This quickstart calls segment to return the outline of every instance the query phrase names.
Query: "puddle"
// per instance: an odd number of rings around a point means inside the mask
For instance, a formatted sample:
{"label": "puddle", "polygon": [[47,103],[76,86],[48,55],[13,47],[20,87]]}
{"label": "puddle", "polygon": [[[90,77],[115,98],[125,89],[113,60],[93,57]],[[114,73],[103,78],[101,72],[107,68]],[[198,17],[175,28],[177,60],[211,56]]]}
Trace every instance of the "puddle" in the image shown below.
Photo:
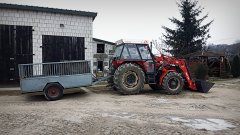
{"label": "puddle", "polygon": [[102,113],[101,115],[104,117],[114,117],[128,119],[133,117],[137,115],[136,114],[132,114],[127,112],[112,112],[110,113]]}
{"label": "puddle", "polygon": [[156,103],[168,103],[170,102],[166,99],[158,99],[157,98]]}
{"label": "puddle", "polygon": [[224,120],[220,119],[214,119],[210,118],[204,119],[188,119],[181,117],[170,117],[170,119],[174,121],[181,122],[185,125],[196,129],[205,129],[210,131],[214,131],[225,130],[230,128],[237,127],[228,122]]}

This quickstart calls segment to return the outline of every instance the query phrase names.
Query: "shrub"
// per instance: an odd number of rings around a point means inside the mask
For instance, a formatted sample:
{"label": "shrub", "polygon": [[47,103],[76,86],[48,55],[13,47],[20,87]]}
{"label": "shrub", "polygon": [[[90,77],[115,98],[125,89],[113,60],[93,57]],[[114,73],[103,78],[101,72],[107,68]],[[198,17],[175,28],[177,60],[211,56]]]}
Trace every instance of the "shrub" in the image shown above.
{"label": "shrub", "polygon": [[199,79],[206,80],[206,79],[208,75],[208,67],[207,66],[203,64],[199,64],[196,69],[195,72],[196,79]]}
{"label": "shrub", "polygon": [[240,76],[240,61],[238,55],[237,55],[235,56],[234,56],[231,67],[231,72],[233,76],[234,78],[235,76],[235,78]]}

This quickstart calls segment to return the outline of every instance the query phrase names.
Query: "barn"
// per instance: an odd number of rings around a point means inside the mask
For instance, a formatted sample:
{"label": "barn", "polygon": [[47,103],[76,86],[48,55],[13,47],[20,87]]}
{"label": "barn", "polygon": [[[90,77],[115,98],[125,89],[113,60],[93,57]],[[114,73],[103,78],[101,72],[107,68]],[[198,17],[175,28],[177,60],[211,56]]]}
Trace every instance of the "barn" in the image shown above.
{"label": "barn", "polygon": [[184,57],[187,61],[190,69],[191,74],[194,76],[194,73],[196,69],[199,65],[199,64],[203,64],[207,66],[208,68],[208,75],[211,77],[221,77],[223,78],[228,76],[228,74],[226,70],[226,67],[230,64],[227,58],[226,58],[224,53],[217,53],[209,51],[198,51],[193,53],[185,55]]}
{"label": "barn", "polygon": [[18,82],[18,64],[31,63],[59,62],[63,61],[76,60],[89,60],[93,63],[93,43],[92,39],[93,23],[94,20],[97,15],[95,12],[91,12],[71,10],[43,7],[29,6],[25,5],[5,4],[1,3],[0,6],[0,72],[0,83],[6,84],[7,83],[13,83]]}

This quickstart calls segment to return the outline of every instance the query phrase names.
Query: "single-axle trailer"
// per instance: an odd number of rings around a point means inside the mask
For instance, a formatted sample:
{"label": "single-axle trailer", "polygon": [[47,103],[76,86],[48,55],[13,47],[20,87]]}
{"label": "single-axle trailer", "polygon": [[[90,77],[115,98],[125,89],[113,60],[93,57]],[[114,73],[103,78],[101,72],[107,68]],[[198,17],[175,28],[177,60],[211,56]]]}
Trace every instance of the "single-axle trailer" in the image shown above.
{"label": "single-axle trailer", "polygon": [[[59,62],[28,64],[20,64],[19,66],[20,86],[23,93],[36,92],[43,92],[47,100],[55,100],[60,99],[63,95],[64,88],[65,89],[85,86],[89,86],[97,83],[98,82],[93,82],[93,77],[91,72],[91,68],[90,61],[68,61],[66,62]],[[105,80],[108,78],[106,76],[106,78],[99,80],[100,81]]]}

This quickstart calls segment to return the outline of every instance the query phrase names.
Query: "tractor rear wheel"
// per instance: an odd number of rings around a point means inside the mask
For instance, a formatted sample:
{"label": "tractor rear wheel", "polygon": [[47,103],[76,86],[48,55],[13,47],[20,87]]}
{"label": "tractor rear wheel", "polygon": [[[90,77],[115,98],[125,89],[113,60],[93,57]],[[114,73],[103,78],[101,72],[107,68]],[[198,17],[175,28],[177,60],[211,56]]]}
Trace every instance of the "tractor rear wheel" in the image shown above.
{"label": "tractor rear wheel", "polygon": [[117,90],[115,86],[114,85],[114,80],[113,82],[114,78],[113,76],[115,72],[115,70],[111,64],[108,74],[110,76],[112,76],[106,81],[108,82],[108,86],[109,86],[112,88],[110,89]]}
{"label": "tractor rear wheel", "polygon": [[162,87],[158,84],[149,84],[149,87],[153,90],[162,90]]}
{"label": "tractor rear wheel", "polygon": [[162,85],[167,94],[173,95],[178,94],[182,91],[184,82],[183,79],[180,74],[179,74],[175,72],[171,72],[169,73],[164,77]]}
{"label": "tractor rear wheel", "polygon": [[108,85],[111,89],[116,90],[117,90],[114,84],[114,80],[113,82],[114,77],[112,76],[107,80],[108,84]]}
{"label": "tractor rear wheel", "polygon": [[126,63],[118,67],[114,74],[114,85],[116,88],[120,93],[125,95],[136,94],[143,89],[145,81],[145,77],[144,73],[140,67],[138,65],[130,63]]}

